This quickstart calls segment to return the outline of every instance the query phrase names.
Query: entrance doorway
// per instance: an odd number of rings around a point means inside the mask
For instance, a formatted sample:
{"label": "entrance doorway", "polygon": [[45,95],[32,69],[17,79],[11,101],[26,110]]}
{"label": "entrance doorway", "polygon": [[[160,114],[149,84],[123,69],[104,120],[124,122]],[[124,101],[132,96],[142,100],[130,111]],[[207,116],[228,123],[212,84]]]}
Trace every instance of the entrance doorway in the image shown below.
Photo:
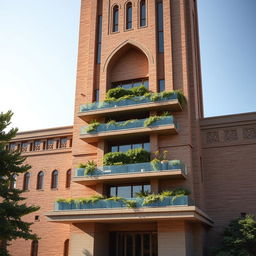
{"label": "entrance doorway", "polygon": [[156,256],[158,255],[157,250],[158,252],[157,243],[158,245],[157,236],[157,232],[110,232],[109,246],[110,250],[110,256]]}

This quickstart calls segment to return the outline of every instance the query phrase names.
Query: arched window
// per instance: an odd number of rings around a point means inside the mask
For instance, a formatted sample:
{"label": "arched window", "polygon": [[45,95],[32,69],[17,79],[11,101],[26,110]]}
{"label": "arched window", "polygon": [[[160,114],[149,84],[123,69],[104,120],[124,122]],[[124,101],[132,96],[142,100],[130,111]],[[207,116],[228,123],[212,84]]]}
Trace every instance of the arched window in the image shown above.
{"label": "arched window", "polygon": [[69,169],[66,174],[66,188],[69,188],[70,187],[71,179],[71,170]]}
{"label": "arched window", "polygon": [[132,3],[130,2],[128,2],[126,6],[126,29],[131,29],[132,27]]}
{"label": "arched window", "polygon": [[23,183],[23,190],[28,190],[29,188],[30,175],[31,174],[27,172],[26,174],[25,172]]}
{"label": "arched window", "polygon": [[119,20],[119,8],[116,4],[113,9],[113,27],[112,31],[115,32],[119,31],[118,30]]}
{"label": "arched window", "polygon": [[68,256],[69,254],[69,239],[66,239],[64,243],[64,251],[63,256]]}
{"label": "arched window", "polygon": [[37,180],[37,187],[38,191],[39,189],[43,189],[44,177],[44,173],[45,172],[41,171],[38,173]]}
{"label": "arched window", "polygon": [[146,26],[146,5],[145,0],[141,0],[140,5],[140,27]]}
{"label": "arched window", "polygon": [[17,183],[16,179],[17,181],[17,175],[12,175],[12,180],[10,182],[10,188],[12,189],[16,189]]}
{"label": "arched window", "polygon": [[52,172],[51,187],[52,189],[57,188],[58,184],[58,172],[59,171],[55,170]]}
{"label": "arched window", "polygon": [[38,241],[34,240],[33,242],[32,240],[31,247],[31,256],[38,256]]}

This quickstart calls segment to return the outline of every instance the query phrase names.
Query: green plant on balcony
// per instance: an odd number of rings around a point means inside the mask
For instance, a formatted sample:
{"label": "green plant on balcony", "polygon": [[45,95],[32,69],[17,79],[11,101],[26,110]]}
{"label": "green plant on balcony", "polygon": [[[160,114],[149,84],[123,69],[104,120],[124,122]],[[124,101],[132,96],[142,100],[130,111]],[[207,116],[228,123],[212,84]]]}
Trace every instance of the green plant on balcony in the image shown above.
{"label": "green plant on balcony", "polygon": [[162,169],[161,168],[161,161],[159,159],[155,158],[152,160],[151,159],[151,163],[150,161],[151,165],[155,171]]}
{"label": "green plant on balcony", "polygon": [[93,160],[88,160],[86,164],[84,164],[80,163],[78,167],[79,168],[84,168],[85,170],[84,174],[87,175],[93,174],[93,173],[96,169],[97,165],[95,161]]}
{"label": "green plant on balcony", "polygon": [[131,95],[134,96],[134,94],[131,90],[122,88],[123,87],[117,87],[109,90],[108,91],[106,95],[105,101],[109,101],[109,100],[111,101],[116,100],[125,96]]}
{"label": "green plant on balcony", "polygon": [[161,200],[161,195],[159,194],[154,194],[154,193],[149,195],[145,197],[144,196],[143,205],[148,205],[156,202],[160,200]]}
{"label": "green plant on balcony", "polygon": [[150,158],[150,153],[144,149],[140,148],[136,149],[131,149],[126,152],[110,152],[104,155],[103,160],[103,165],[121,165],[138,163],[149,162]]}
{"label": "green plant on balcony", "polygon": [[86,128],[86,132],[90,133],[91,132],[95,131],[100,124],[98,121],[95,120],[91,122]]}
{"label": "green plant on balcony", "polygon": [[137,207],[136,202],[137,201],[130,200],[126,200],[125,203],[128,209],[129,208],[136,208]]}
{"label": "green plant on balcony", "polygon": [[114,196],[106,199],[108,201],[112,201],[116,202],[125,203],[126,201],[126,199],[122,197]]}
{"label": "green plant on balcony", "polygon": [[86,198],[86,202],[89,203],[93,203],[97,202],[101,200],[102,200],[106,199],[101,195],[93,195],[90,197]]}
{"label": "green plant on balcony", "polygon": [[139,86],[137,86],[130,89],[132,92],[134,96],[143,96],[148,93],[149,93],[148,87],[147,89],[145,86],[141,85]]}
{"label": "green plant on balcony", "polygon": [[151,194],[150,192],[146,190],[147,191],[143,191],[141,190],[140,192],[136,192],[135,195],[136,197],[141,198],[147,197],[147,196]]}
{"label": "green plant on balcony", "polygon": [[164,112],[163,114],[159,116],[157,115],[151,116],[144,121],[144,127],[148,127],[149,126],[155,122],[164,118],[165,116],[166,118],[169,114],[168,112]]}
{"label": "green plant on balcony", "polygon": [[138,121],[138,119],[129,119],[131,120],[127,120],[119,124],[118,126],[121,126],[119,127],[124,126],[122,127],[129,125],[127,124],[136,123],[134,122]]}
{"label": "green plant on balcony", "polygon": [[103,158],[103,165],[109,166],[107,165],[113,165],[117,163],[125,164],[129,164],[130,161],[128,157],[125,153],[121,152],[110,152],[106,154],[105,154]]}
{"label": "green plant on balcony", "polygon": [[139,148],[135,149],[131,149],[126,152],[126,154],[130,160],[130,163],[140,163],[149,162],[150,160],[150,153],[144,149],[142,148]]}

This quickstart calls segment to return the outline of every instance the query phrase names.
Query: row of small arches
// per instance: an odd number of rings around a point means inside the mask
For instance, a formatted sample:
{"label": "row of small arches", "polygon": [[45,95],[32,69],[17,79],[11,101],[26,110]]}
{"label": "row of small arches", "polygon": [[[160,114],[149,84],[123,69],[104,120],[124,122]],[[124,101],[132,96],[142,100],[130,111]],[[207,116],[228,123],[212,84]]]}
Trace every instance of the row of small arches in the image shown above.
{"label": "row of small arches", "polygon": [[[58,170],[54,170],[51,174],[51,189],[56,189],[58,188],[58,184],[59,174]],[[38,190],[42,190],[44,187],[44,181],[45,173],[42,171],[41,171],[37,174],[37,178],[36,189]],[[30,181],[31,173],[28,172],[24,174],[23,185],[23,190],[27,191],[28,190],[29,190],[30,185]],[[71,170],[69,169],[66,173],[66,182],[65,187],[68,188],[70,187],[71,179]]]}
{"label": "row of small arches", "polygon": [[[132,1],[131,3],[130,1],[126,3],[125,8],[125,26],[127,30],[132,29],[133,26],[132,21],[133,12]],[[139,6],[139,26],[142,27],[146,26],[146,21],[147,23],[146,16],[146,2],[145,0],[141,0]],[[119,7],[118,5],[114,5],[113,7],[112,22],[112,32],[118,32],[119,30]]]}

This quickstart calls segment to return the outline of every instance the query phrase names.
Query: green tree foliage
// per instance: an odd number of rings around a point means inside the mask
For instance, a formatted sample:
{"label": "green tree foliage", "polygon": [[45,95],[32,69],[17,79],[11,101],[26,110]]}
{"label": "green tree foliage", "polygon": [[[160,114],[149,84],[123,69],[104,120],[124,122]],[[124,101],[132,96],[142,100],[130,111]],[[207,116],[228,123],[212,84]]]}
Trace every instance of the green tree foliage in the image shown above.
{"label": "green tree foliage", "polygon": [[256,221],[255,216],[248,215],[244,218],[234,219],[225,230],[223,238],[222,243],[219,249],[217,249],[214,255],[219,256],[256,256]]}
{"label": "green tree foliage", "polygon": [[6,147],[12,138],[16,136],[17,131],[16,127],[8,130],[13,112],[9,111],[5,113],[0,113],[0,243],[0,256],[8,256],[7,246],[9,242],[18,238],[22,238],[26,240],[36,240],[38,239],[37,235],[32,233],[30,229],[32,223],[28,223],[21,220],[23,216],[38,210],[40,207],[33,206],[29,206],[21,202],[26,199],[21,196],[22,190],[16,189],[12,185],[15,181],[14,177],[26,172],[32,167],[24,163],[25,159],[19,152],[6,150]]}

